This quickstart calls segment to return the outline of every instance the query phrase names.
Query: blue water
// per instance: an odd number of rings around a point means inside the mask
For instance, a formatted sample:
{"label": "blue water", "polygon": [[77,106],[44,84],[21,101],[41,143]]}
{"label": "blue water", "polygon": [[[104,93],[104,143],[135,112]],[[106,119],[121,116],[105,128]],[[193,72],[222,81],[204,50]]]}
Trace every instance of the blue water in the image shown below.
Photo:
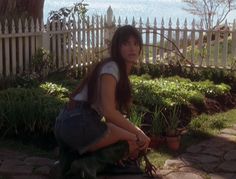
{"label": "blue water", "polygon": [[[191,15],[182,9],[185,5],[179,0],[85,0],[84,2],[89,4],[88,9],[87,15],[105,15],[109,6],[111,6],[113,10],[113,14],[114,14],[116,18],[120,16],[122,21],[127,17],[130,23],[133,17],[134,17],[137,22],[141,16],[144,24],[145,24],[148,16],[152,24],[155,17],[159,25],[163,17],[165,22],[165,26],[168,25],[169,18],[171,17],[173,26],[175,26],[178,17],[182,26],[186,17],[190,25],[194,17],[197,21],[199,19]],[[51,10],[57,10],[62,7],[66,7],[71,6],[76,2],[80,2],[80,0],[45,0],[44,11],[44,20],[47,20],[48,14]],[[233,22],[233,19],[236,18],[236,11],[232,11],[228,16],[228,22]]]}

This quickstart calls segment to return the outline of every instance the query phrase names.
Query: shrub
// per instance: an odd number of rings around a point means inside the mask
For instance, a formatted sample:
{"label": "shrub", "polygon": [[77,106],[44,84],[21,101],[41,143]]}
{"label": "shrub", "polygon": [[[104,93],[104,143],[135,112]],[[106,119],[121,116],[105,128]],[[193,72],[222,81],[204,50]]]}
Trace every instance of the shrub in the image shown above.
{"label": "shrub", "polygon": [[67,100],[66,98],[53,97],[45,93],[42,89],[36,88],[29,89],[19,88],[8,88],[10,89],[0,91],[0,116],[1,120],[0,131],[2,137],[9,136],[20,136],[29,135],[44,136],[52,133],[52,128],[55,118],[58,113],[60,109]]}

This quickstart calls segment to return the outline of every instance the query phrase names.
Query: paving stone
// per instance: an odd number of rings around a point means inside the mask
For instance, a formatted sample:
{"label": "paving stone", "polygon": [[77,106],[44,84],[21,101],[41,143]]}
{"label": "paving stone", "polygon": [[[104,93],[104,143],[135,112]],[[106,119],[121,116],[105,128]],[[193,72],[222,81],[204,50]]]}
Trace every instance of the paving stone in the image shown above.
{"label": "paving stone", "polygon": [[219,162],[220,159],[216,157],[203,154],[198,154],[192,155],[188,153],[187,154],[183,154],[182,153],[181,158],[183,161],[187,161],[195,163],[208,163]]}
{"label": "paving stone", "polygon": [[46,166],[41,166],[43,167],[36,168],[34,171],[35,175],[36,174],[49,175],[50,171],[50,167]]}
{"label": "paving stone", "polygon": [[211,179],[236,179],[232,177],[234,177],[234,174],[230,173],[211,173],[207,175],[211,177]]}
{"label": "paving stone", "polygon": [[229,151],[236,150],[236,145],[235,144],[236,140],[235,142],[230,141],[232,142],[229,142],[225,143],[224,147],[221,148],[221,150],[227,153]]}
{"label": "paving stone", "polygon": [[215,148],[209,147],[211,148],[206,148],[200,152],[203,154],[207,154],[219,157],[223,155],[225,152],[217,148]]}
{"label": "paving stone", "polygon": [[104,176],[106,177],[103,176],[98,179],[147,179],[147,177],[140,175],[123,175],[121,176]]}
{"label": "paving stone", "polygon": [[11,168],[7,167],[2,167],[1,165],[0,172],[1,173],[8,174],[12,174],[10,175],[15,174],[13,175],[18,174],[20,175],[25,174],[31,174],[33,170],[33,167],[31,166],[12,166]]}
{"label": "paving stone", "polygon": [[226,134],[235,135],[236,137],[236,130],[235,129],[227,128],[225,130],[224,128],[221,132],[221,133]]}
{"label": "paving stone", "polygon": [[164,179],[202,179],[204,178],[194,173],[182,172],[174,172],[164,177]]}
{"label": "paving stone", "polygon": [[34,175],[33,176],[29,175],[19,175],[21,176],[17,175],[10,178],[13,179],[50,179],[46,176]]}
{"label": "paving stone", "polygon": [[200,169],[192,167],[181,167],[179,170],[179,171],[184,172],[193,173],[197,174],[201,176],[205,176],[208,174],[206,172]]}
{"label": "paving stone", "polygon": [[236,150],[232,150],[232,151],[227,152],[224,157],[225,160],[236,160]]}
{"label": "paving stone", "polygon": [[236,161],[227,161],[223,162],[223,163],[219,165],[218,169],[222,171],[229,172],[236,172]]}
{"label": "paving stone", "polygon": [[235,143],[236,139],[236,136],[235,135],[223,134],[219,134],[218,136],[229,141],[234,141]]}
{"label": "paving stone", "polygon": [[216,148],[223,147],[225,144],[225,140],[221,140],[223,139],[219,137],[214,137],[214,138],[204,141],[197,145],[200,145],[204,147],[210,147],[208,146]]}
{"label": "paving stone", "polygon": [[164,176],[172,172],[172,170],[164,169],[160,170],[157,172],[162,176]]}
{"label": "paving stone", "polygon": [[182,160],[172,159],[168,159],[170,160],[166,160],[163,168],[166,169],[177,169],[181,167],[186,166],[186,165]]}
{"label": "paving stone", "polygon": [[1,160],[12,159],[17,159],[22,160],[28,156],[25,154],[19,153],[21,152],[6,150],[8,149],[1,149],[0,154],[0,158]]}
{"label": "paving stone", "polygon": [[190,146],[189,149],[188,147],[186,151],[190,153],[197,153],[201,151],[203,147],[202,145],[192,145],[194,146]]}
{"label": "paving stone", "polygon": [[10,174],[8,173],[17,174],[30,174],[32,172],[33,168],[32,166],[25,166],[24,162],[19,160],[4,160],[0,168],[0,173]]}
{"label": "paving stone", "polygon": [[53,165],[55,161],[47,158],[37,157],[28,157],[30,158],[26,158],[24,161],[25,163],[36,166],[43,166],[48,165],[46,166],[51,166]]}
{"label": "paving stone", "polygon": [[200,168],[203,168],[201,169],[209,173],[210,172],[214,172],[217,167],[219,164],[220,163],[203,163],[205,164],[200,164]]}

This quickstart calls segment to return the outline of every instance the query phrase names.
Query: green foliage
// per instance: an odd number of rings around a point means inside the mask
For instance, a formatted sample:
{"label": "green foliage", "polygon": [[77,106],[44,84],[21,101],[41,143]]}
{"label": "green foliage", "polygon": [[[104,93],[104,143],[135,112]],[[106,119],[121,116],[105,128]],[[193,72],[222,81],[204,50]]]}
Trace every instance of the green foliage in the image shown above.
{"label": "green foliage", "polygon": [[191,129],[193,131],[210,132],[210,131],[224,129],[222,128],[226,127],[226,120],[225,116],[215,117],[210,117],[205,114],[203,114],[193,119],[189,125],[189,129]]}
{"label": "green foliage", "polygon": [[55,118],[58,113],[60,109],[67,100],[66,98],[53,97],[45,93],[42,89],[36,88],[29,89],[19,88],[8,88],[10,89],[0,91],[0,116],[1,120],[0,127],[1,137],[10,136],[17,136],[32,135],[42,135],[40,136],[46,135],[52,132],[52,126],[54,122]]}
{"label": "green foliage", "polygon": [[164,112],[163,114],[164,107],[156,106],[155,105],[155,109],[152,113],[152,120],[151,129],[151,133],[156,136],[162,136],[165,131],[166,126],[165,123],[166,118],[165,117]]}
{"label": "green foliage", "polygon": [[165,119],[166,125],[166,134],[169,136],[173,136],[177,135],[177,129],[179,125],[180,121],[180,117],[181,111],[180,106],[175,105],[171,107],[168,111],[167,117],[165,117],[166,121]]}
{"label": "green foliage", "polygon": [[231,62],[232,61],[234,65],[232,65],[232,70],[221,69],[213,68],[194,68],[181,66],[179,63],[166,65],[166,64],[161,63],[153,64],[142,64],[140,68],[133,68],[132,73],[132,74],[137,75],[148,74],[153,78],[168,77],[177,76],[190,79],[192,81],[203,81],[207,80],[211,81],[216,84],[220,84],[223,83],[227,84],[231,86],[232,91],[236,92],[236,74],[234,70],[235,68],[236,60],[232,58]]}
{"label": "green foliage", "polygon": [[204,100],[204,96],[213,97],[225,94],[230,92],[230,86],[223,84],[216,85],[212,82],[207,80],[199,82],[192,82],[191,80],[182,78],[176,76],[167,78],[151,79],[144,78],[141,76],[136,76],[134,75],[130,77],[133,88],[134,101],[139,104],[142,104],[146,106],[150,109],[154,109],[155,106],[163,106],[170,107],[176,104],[180,105],[185,104],[203,104]]}
{"label": "green foliage", "polygon": [[38,75],[41,80],[45,78],[48,74],[50,72],[48,71],[53,69],[53,62],[52,56],[48,51],[43,48],[39,48],[35,54],[32,58],[32,66],[36,75]]}
{"label": "green foliage", "polygon": [[147,112],[147,108],[146,110],[145,108],[141,106],[133,105],[133,108],[132,106],[130,114],[129,116],[129,120],[134,124],[139,127],[141,127],[142,121],[143,123],[143,118],[146,112]]}
{"label": "green foliage", "polygon": [[54,96],[64,97],[68,96],[69,92],[69,90],[61,85],[58,85],[50,82],[46,82],[42,84],[41,83],[40,88],[44,89],[47,93],[48,94]]}
{"label": "green foliage", "polygon": [[71,7],[63,7],[61,8],[57,11],[51,11],[49,14],[48,20],[63,20],[65,18],[73,18],[71,19],[78,17],[76,18],[80,17],[78,18],[83,18],[88,10],[87,8],[88,4],[83,2],[85,1],[83,0],[81,0],[81,2],[73,4],[75,5]]}

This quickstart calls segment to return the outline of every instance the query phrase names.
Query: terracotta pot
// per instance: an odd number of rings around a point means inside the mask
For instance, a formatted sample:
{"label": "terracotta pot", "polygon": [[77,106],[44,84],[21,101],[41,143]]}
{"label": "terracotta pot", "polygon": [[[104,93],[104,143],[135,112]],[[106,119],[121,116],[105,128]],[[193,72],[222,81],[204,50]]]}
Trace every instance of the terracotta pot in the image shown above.
{"label": "terracotta pot", "polygon": [[180,136],[166,136],[166,139],[167,145],[169,148],[170,149],[174,151],[177,151],[179,149],[180,145]]}
{"label": "terracotta pot", "polygon": [[158,149],[160,146],[161,145],[163,144],[165,140],[164,137],[156,136],[150,136],[151,141],[150,142],[149,147],[153,149]]}

